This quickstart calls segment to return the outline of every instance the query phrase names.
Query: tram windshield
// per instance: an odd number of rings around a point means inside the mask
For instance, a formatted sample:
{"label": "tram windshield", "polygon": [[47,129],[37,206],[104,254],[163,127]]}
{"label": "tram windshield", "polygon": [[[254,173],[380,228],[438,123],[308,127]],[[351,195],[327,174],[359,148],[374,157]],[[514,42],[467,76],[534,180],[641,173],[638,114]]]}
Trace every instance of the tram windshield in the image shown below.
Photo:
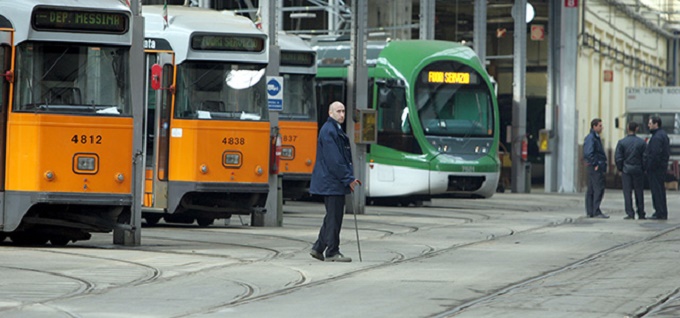
{"label": "tram windshield", "polygon": [[190,61],[180,64],[177,77],[177,87],[175,111],[175,118],[186,119],[241,120],[268,120],[268,108],[266,90],[266,80],[264,65],[250,65],[195,61]]}
{"label": "tram windshield", "polygon": [[283,109],[280,114],[280,119],[285,120],[310,121],[316,121],[316,114],[314,86],[314,75],[294,74],[284,74],[284,100]]}
{"label": "tram windshield", "polygon": [[415,99],[422,128],[426,135],[435,136],[468,137],[493,137],[493,109],[492,96],[487,85],[479,74],[472,69],[459,63],[448,61],[432,63],[422,71],[415,86]]}
{"label": "tram windshield", "polygon": [[73,114],[83,114],[99,116],[131,116],[129,69],[129,49],[124,47],[110,47],[102,46],[27,42],[17,46],[16,83],[14,111],[22,111]]}

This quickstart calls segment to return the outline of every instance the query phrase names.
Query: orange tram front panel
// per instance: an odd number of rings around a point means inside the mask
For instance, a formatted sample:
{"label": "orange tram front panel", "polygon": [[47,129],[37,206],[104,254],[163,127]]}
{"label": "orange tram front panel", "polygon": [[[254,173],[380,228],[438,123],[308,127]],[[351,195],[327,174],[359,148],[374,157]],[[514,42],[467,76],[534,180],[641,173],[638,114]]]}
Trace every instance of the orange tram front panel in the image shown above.
{"label": "orange tram front panel", "polygon": [[8,120],[7,140],[6,191],[116,194],[131,194],[133,118],[80,116],[25,113],[10,113]]}
{"label": "orange tram front panel", "polygon": [[268,184],[269,164],[269,144],[270,126],[268,122],[244,121],[180,120],[174,120],[170,133],[170,158],[168,180],[173,181],[207,183],[213,182],[224,183]]}
{"label": "orange tram front panel", "polygon": [[316,156],[317,136],[317,122],[282,121],[279,124],[282,141],[282,155],[280,161],[280,174],[307,174],[311,175],[313,169]]}

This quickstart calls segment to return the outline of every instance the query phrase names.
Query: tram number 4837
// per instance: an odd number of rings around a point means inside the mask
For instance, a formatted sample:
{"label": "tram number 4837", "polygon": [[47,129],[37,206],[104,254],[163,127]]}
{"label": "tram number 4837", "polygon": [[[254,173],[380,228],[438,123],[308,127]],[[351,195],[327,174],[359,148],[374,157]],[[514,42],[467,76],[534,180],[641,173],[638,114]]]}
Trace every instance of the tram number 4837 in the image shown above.
{"label": "tram number 4837", "polygon": [[72,142],[76,144],[101,144],[102,142],[102,136],[100,135],[79,135],[75,134],[71,139],[71,143]]}
{"label": "tram number 4837", "polygon": [[283,135],[282,137],[282,141],[285,142],[294,142],[296,141],[298,136],[296,135]]}

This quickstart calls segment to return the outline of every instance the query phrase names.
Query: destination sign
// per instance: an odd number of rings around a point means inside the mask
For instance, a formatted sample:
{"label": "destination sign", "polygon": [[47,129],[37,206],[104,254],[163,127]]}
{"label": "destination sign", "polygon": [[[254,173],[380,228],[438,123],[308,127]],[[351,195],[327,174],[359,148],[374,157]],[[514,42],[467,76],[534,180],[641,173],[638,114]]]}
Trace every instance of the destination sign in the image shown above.
{"label": "destination sign", "polygon": [[315,58],[313,53],[309,52],[294,52],[286,51],[281,53],[281,62],[280,60],[281,65],[296,66],[313,66],[315,62]]}
{"label": "destination sign", "polygon": [[477,76],[468,72],[452,72],[432,71],[428,71],[426,82],[429,83],[457,84],[477,84]]}
{"label": "destination sign", "polygon": [[191,44],[192,49],[197,50],[233,51],[252,52],[263,52],[265,47],[265,39],[258,37],[250,37],[226,35],[209,35],[203,34],[201,35],[195,35],[192,37]]}
{"label": "destination sign", "polygon": [[127,32],[129,27],[129,18],[125,13],[119,12],[101,12],[89,11],[69,10],[43,7],[38,8],[33,11],[31,23],[34,29],[44,31],[67,31],[122,34]]}

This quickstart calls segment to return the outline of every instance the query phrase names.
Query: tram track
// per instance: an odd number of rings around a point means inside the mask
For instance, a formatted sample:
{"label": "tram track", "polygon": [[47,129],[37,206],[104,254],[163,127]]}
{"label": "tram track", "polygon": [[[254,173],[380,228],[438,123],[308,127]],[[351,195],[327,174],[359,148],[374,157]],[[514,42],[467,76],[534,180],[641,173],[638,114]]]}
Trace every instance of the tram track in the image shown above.
{"label": "tram track", "polygon": [[264,300],[293,293],[301,289],[316,287],[331,283],[355,276],[373,271],[384,269],[404,263],[409,262],[415,262],[434,257],[440,254],[485,243],[502,238],[522,233],[529,233],[547,228],[561,225],[571,223],[571,219],[565,219],[565,222],[558,222],[549,224],[520,231],[511,230],[508,234],[470,242],[453,245],[447,248],[437,249],[429,246],[427,251],[425,251],[418,256],[408,257],[401,253],[397,252],[397,257],[393,258],[389,261],[356,269],[331,277],[295,286],[287,287],[269,293],[265,293],[242,299],[236,302],[232,301],[217,305],[204,311],[188,314],[172,316],[176,318],[193,316],[195,314],[210,313],[214,313],[227,308]]}
{"label": "tram track", "polygon": [[[464,303],[430,317],[440,318],[453,317],[464,312],[469,309],[489,303],[503,296],[519,290],[523,289],[536,282],[557,276],[566,272],[577,269],[613,253],[636,245],[652,241],[669,233],[680,229],[680,225],[677,225],[640,239],[623,243],[580,259],[566,265],[527,279],[514,283],[483,296],[475,299],[469,300]],[[680,298],[680,288],[678,288],[655,303],[650,305],[642,312],[634,315],[633,317],[647,317],[658,311],[662,308],[670,301]]]}
{"label": "tram track", "polygon": [[[69,317],[80,317],[80,315],[64,309],[49,305],[47,303],[71,298],[91,294],[97,286],[95,282],[82,278],[54,271],[34,269],[11,266],[0,265],[0,268],[8,270],[25,271],[36,274],[44,274],[75,282],[79,287],[67,293],[37,300],[26,301],[16,300],[20,305],[13,307],[4,307],[0,306],[0,313],[5,312],[11,312],[21,308],[39,304],[50,308]],[[16,299],[21,297],[14,291],[11,296],[7,295],[0,298],[4,299]],[[32,297],[36,297],[34,294]]]}
{"label": "tram track", "polygon": [[[425,245],[422,251],[414,257],[395,250],[387,250],[393,255],[380,264],[364,267],[320,280],[313,280],[303,271],[290,266],[282,265],[269,262],[275,259],[279,259],[291,254],[306,253],[311,243],[307,240],[278,235],[249,233],[238,233],[240,237],[244,234],[263,239],[288,240],[305,246],[292,250],[284,250],[252,244],[239,244],[220,242],[210,239],[201,239],[175,238],[162,235],[146,235],[144,238],[192,243],[203,245],[237,246],[246,249],[258,249],[266,252],[267,256],[261,258],[249,260],[231,256],[205,253],[154,250],[141,247],[134,250],[164,254],[177,254],[230,259],[237,261],[236,263],[206,267],[201,270],[202,274],[212,273],[232,267],[245,266],[256,263],[266,263],[273,264],[297,273],[296,277],[278,285],[276,290],[262,292],[256,283],[240,280],[228,280],[234,284],[241,286],[242,292],[221,303],[196,312],[177,316],[183,317],[198,313],[205,313],[268,299],[292,293],[298,290],[320,286],[374,270],[378,270],[407,262],[417,261],[448,252],[520,233],[524,233],[572,222],[568,217],[562,222],[555,222],[542,226],[517,231],[509,228],[504,234],[488,236],[482,239],[441,248]],[[360,225],[375,225],[370,227],[359,227],[363,231],[385,231],[379,226],[390,227],[398,227],[406,230],[399,233],[406,235],[418,232],[424,227],[430,228],[442,226],[448,227],[467,224],[492,219],[487,213],[465,212],[472,217],[465,217],[464,223],[441,224],[438,220],[444,219],[461,220],[461,216],[444,216],[421,226],[397,224],[393,221],[387,222],[382,222],[378,220],[361,220]],[[172,277],[161,278],[161,269],[156,268],[159,272],[158,277],[149,280],[139,279],[137,283],[129,283],[125,285],[119,285],[99,291],[102,293],[118,288],[165,282],[196,274],[196,272],[183,273]],[[224,232],[208,229],[195,230],[195,231],[223,236]],[[407,213],[405,217],[430,218],[430,216],[414,213]],[[73,252],[51,250],[63,254],[83,256]],[[91,256],[98,259],[117,260],[116,259],[97,256]],[[76,297],[80,295],[73,295],[66,298],[57,298],[56,300]],[[390,230],[390,236],[396,234]],[[133,265],[137,262],[128,262]],[[390,215],[396,217],[402,215]]]}

